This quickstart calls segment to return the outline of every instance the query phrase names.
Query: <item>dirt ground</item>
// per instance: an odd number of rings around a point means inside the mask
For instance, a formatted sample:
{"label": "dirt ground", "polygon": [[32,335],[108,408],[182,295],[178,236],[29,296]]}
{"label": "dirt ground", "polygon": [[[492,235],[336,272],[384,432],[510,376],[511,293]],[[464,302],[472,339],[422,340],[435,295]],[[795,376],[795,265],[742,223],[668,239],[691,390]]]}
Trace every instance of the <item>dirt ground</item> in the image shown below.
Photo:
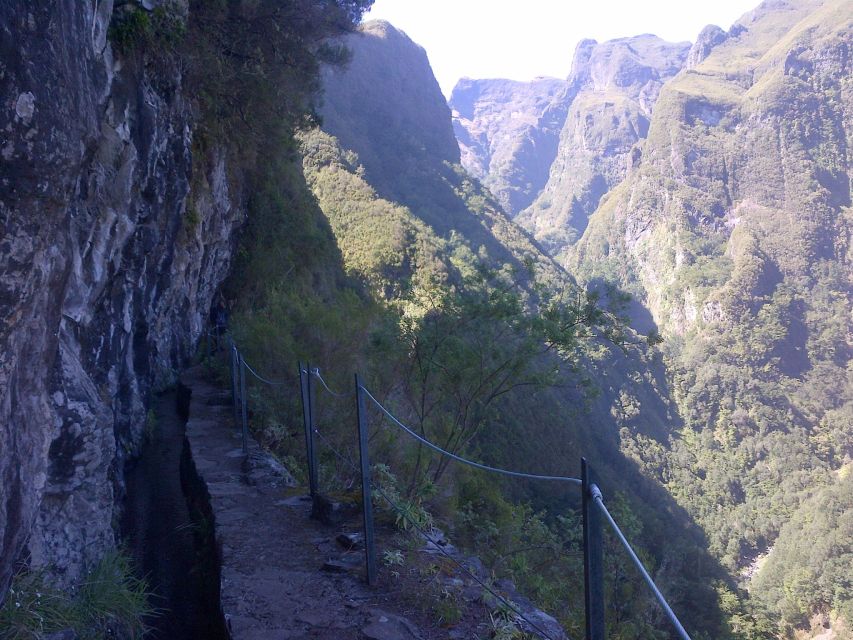
{"label": "dirt ground", "polygon": [[[455,640],[493,637],[493,626],[488,615],[495,605],[479,589],[454,575],[454,567],[442,556],[429,553],[386,527],[377,531],[380,572],[377,586],[368,587],[364,581],[364,550],[346,550],[335,540],[342,531],[359,531],[360,516],[333,528],[310,519],[311,503],[304,488],[288,486],[288,478],[253,441],[247,458],[242,453],[240,436],[234,428],[229,394],[210,382],[201,367],[186,371],[182,381],[192,392],[186,432],[193,463],[210,496],[216,540],[221,550],[221,607],[234,640],[254,640],[374,638],[378,640],[451,638]],[[382,551],[401,551],[387,558]]]}

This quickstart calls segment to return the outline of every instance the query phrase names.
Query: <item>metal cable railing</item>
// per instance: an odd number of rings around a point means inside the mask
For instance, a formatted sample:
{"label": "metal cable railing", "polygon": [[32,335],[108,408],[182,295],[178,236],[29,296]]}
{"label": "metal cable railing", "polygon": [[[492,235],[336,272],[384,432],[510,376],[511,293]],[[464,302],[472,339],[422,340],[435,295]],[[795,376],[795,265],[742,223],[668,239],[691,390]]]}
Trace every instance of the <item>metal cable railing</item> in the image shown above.
{"label": "metal cable railing", "polygon": [[[533,621],[528,618],[514,603],[495,590],[487,583],[473,572],[462,562],[444,549],[441,544],[430,535],[408,512],[387,495],[380,485],[374,485],[373,489],[430,544],[474,581],[483,589],[515,614],[534,631],[546,640],[554,640],[549,634]],[[315,428],[314,432],[324,443],[337,459],[358,473],[359,469],[348,457],[343,455],[320,431]]]}
{"label": "metal cable railing", "polygon": [[276,381],[270,380],[262,376],[255,371],[245,360],[241,354],[240,358],[241,364],[257,379],[262,382],[271,386],[281,386],[289,383],[286,381]]}
{"label": "metal cable railing", "polygon": [[351,394],[347,394],[333,391],[328,385],[320,373],[319,367],[315,367],[310,371],[304,371],[305,374],[309,374],[313,375],[320,381],[322,385],[333,397],[341,398],[347,397]]}
{"label": "metal cable railing", "polygon": [[593,484],[591,490],[593,501],[605,517],[632,561],[668,618],[675,628],[678,635],[682,640],[690,640],[690,637],[667,602],[665,598],[649,574],[604,503],[602,494],[597,485]]}
{"label": "metal cable railing", "polygon": [[[328,385],[318,368],[298,363],[311,495],[317,495],[317,454],[313,436],[319,436],[341,462],[361,473],[365,527],[365,542],[368,582],[373,585],[376,573],[372,515],[369,497],[371,488],[367,448],[367,429],[364,396],[370,399],[387,419],[423,445],[462,464],[488,472],[511,477],[549,481],[560,481],[582,488],[583,507],[586,620],[588,640],[604,640],[604,626],[602,539],[597,513],[602,514],[648,586],[681,640],[691,639],[605,505],[600,488],[593,482],[586,461],[582,460],[583,478],[536,474],[499,468],[473,461],[448,451],[415,432],[390,412],[356,377],[355,392],[351,394],[336,392]],[[357,407],[360,451],[362,462],[360,470],[337,450],[316,428],[314,420],[312,378],[316,378],[327,392],[336,398],[355,397]],[[248,453],[248,426],[246,384],[246,370],[261,383],[278,387],[286,385],[287,381],[272,380],[261,375],[247,363],[237,347],[229,338],[232,391],[235,408],[235,422],[241,421],[244,453]],[[553,639],[507,600],[498,594],[443,549],[398,505],[379,487],[372,487],[428,541],[474,579],[483,588],[499,600],[547,640]],[[208,355],[210,355],[211,335],[208,331]],[[217,346],[222,338],[216,335]]]}
{"label": "metal cable railing", "polygon": [[581,485],[581,480],[577,478],[560,476],[542,475],[516,471],[499,468],[472,461],[450,452],[431,442],[418,434],[399,420],[386,408],[365,388],[360,388],[392,422],[421,443],[433,450],[456,461],[485,471],[513,477],[537,480],[560,481]]}

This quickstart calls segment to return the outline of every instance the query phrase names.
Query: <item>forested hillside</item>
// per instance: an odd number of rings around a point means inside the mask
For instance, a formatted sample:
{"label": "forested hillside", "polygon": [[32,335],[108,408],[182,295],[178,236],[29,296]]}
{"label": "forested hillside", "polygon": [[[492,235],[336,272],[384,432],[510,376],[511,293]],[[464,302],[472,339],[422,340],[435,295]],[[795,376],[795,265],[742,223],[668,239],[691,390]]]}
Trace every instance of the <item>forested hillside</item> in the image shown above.
{"label": "forested hillside", "polygon": [[[686,428],[669,453],[667,486],[707,529],[712,549],[734,571],[770,550],[777,536],[812,519],[818,494],[832,492],[852,454],[853,392],[850,364],[851,344],[850,182],[848,149],[853,135],[853,99],[849,55],[853,26],[849,1],[764,7],[743,19],[735,35],[717,46],[702,63],[678,76],[662,90],[637,172],[608,197],[570,259],[581,272],[600,275],[632,274],[619,282],[642,295],[669,340],[668,350]],[[754,590],[792,623],[824,607],[831,609],[850,601],[840,580],[836,592],[815,590],[802,577],[803,563],[783,547],[768,556]],[[831,542],[818,570],[820,574],[840,560],[850,570],[850,551]],[[775,581],[775,597],[763,591]],[[832,536],[825,523],[822,538]]]}
{"label": "forested hillside", "polygon": [[[272,376],[293,377],[289,364],[301,357],[320,367],[332,388],[346,388],[355,369],[395,413],[427,437],[455,452],[488,462],[542,473],[577,474],[581,454],[593,461],[624,522],[678,611],[711,637],[727,637],[729,626],[718,600],[718,591],[726,588],[723,569],[706,553],[707,542],[688,516],[655,481],[645,478],[619,447],[630,433],[665,446],[676,416],[660,359],[643,337],[625,328],[619,314],[619,295],[590,296],[503,213],[496,199],[460,166],[449,115],[422,49],[387,23],[369,23],[344,42],[352,55],[346,69],[326,69],[321,107],[322,128],[304,130],[254,198],[249,227],[229,294],[236,298],[235,331],[246,353]],[[543,608],[555,612],[572,636],[583,632],[583,607],[577,494],[553,485],[495,481],[433,457],[385,425],[374,434],[377,452],[415,513],[430,514],[455,542],[481,555],[499,576],[510,577]],[[665,625],[656,606],[613,540],[608,550],[608,621],[627,638],[643,638]],[[253,422],[269,446],[298,468],[298,399],[285,398],[259,411]],[[340,448],[351,447],[352,406],[349,402],[325,405],[319,422]],[[324,460],[324,477],[343,491],[351,480],[331,457]]]}
{"label": "forested hillside", "polygon": [[[707,27],[669,80],[661,76],[658,100],[634,112],[648,121],[628,137],[606,127],[624,146],[607,143],[585,157],[589,142],[576,133],[594,128],[599,107],[574,99],[547,186],[520,219],[581,282],[596,287],[607,281],[632,294],[645,308],[665,339],[662,348],[683,425],[664,447],[639,437],[622,441],[650,477],[658,478],[705,529],[711,551],[786,631],[830,628],[841,638],[849,626],[853,567],[847,513],[852,506],[848,480],[853,456],[853,350],[850,145],[853,140],[853,89],[850,53],[853,42],[853,4],[847,0],[766,2],[727,30]],[[623,87],[650,77],[634,64],[622,66]],[[598,175],[598,189],[581,198],[575,183],[586,175]],[[552,216],[553,203],[567,203],[591,216]],[[592,93],[615,108],[618,103],[602,86]],[[649,320],[638,307],[634,322],[645,325]],[[601,171],[602,162],[613,163],[614,172]],[[577,158],[571,166],[558,159]]]}

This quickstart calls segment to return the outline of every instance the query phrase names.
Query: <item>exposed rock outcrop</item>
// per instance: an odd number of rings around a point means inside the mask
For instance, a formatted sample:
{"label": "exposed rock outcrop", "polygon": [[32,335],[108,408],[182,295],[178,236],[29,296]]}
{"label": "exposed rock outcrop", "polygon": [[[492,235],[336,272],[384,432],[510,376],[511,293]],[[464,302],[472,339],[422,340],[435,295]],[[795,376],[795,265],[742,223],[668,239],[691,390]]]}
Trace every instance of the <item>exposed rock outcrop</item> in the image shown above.
{"label": "exposed rock outcrop", "polygon": [[694,68],[708,57],[713,48],[725,41],[729,36],[724,30],[715,25],[707,25],[700,33],[696,41],[691,48],[685,64],[685,68],[690,69]]}
{"label": "exposed rock outcrop", "polygon": [[681,69],[690,48],[690,42],[670,43],[649,34],[599,43],[589,40],[582,41],[577,48],[569,81],[576,92],[560,135],[559,149],[550,170],[548,182],[536,199],[519,217],[519,222],[531,231],[550,253],[558,254],[581,235],[602,197],[624,178],[630,168],[637,162],[635,145],[646,137],[653,108],[663,84]]}
{"label": "exposed rock outcrop", "polygon": [[481,179],[498,199],[507,213],[514,216],[529,205],[546,184],[551,165],[556,155],[560,134],[570,102],[574,95],[568,82],[553,78],[538,78],[529,83],[509,80],[482,80],[462,79],[455,86],[449,101],[453,114],[453,123],[461,154],[462,164],[469,173]]}
{"label": "exposed rock outcrop", "polygon": [[109,0],[68,0],[58,3],[4,3],[0,9],[0,96],[0,146],[3,158],[0,173],[0,310],[3,320],[0,330],[0,599],[17,561],[27,555],[33,566],[49,568],[59,582],[70,583],[115,543],[113,522],[122,491],[122,462],[138,448],[146,419],[148,396],[153,388],[169,384],[191,353],[205,323],[212,297],[229,268],[233,231],[243,218],[226,178],[226,159],[222,153],[195,159],[191,148],[192,116],[182,93],[180,69],[163,59],[156,66],[117,57],[106,37],[114,3]]}
{"label": "exposed rock outcrop", "polygon": [[650,34],[600,43],[583,39],[576,47],[568,80],[540,78],[530,82],[461,79],[448,102],[453,110],[454,126],[465,168],[493,192],[509,214],[532,233],[552,255],[558,255],[582,234],[588,219],[605,193],[617,185],[639,161],[642,153],[637,143],[646,137],[652,111],[662,85],[680,71],[690,50],[690,42],[670,43]]}
{"label": "exposed rock outcrop", "polygon": [[[740,20],[724,39],[721,30],[706,27],[692,51],[698,65],[674,77],[662,91],[637,170],[596,213],[587,233],[576,248],[578,263],[590,265],[602,259],[601,246],[613,254],[630,254],[649,306],[662,326],[683,335],[701,318],[733,317],[743,311],[745,302],[734,304],[735,299],[767,297],[785,276],[810,278],[810,266],[822,260],[845,260],[838,248],[844,244],[844,209],[850,202],[849,158],[846,151],[850,134],[849,62],[850,31],[849,2],[789,1],[766,3]],[[698,254],[693,236],[719,245],[720,263],[739,284],[730,286],[708,264],[702,269],[706,295],[694,301],[695,290],[681,274],[694,270]],[[725,287],[724,303],[713,302],[718,311],[698,312],[716,286]]]}

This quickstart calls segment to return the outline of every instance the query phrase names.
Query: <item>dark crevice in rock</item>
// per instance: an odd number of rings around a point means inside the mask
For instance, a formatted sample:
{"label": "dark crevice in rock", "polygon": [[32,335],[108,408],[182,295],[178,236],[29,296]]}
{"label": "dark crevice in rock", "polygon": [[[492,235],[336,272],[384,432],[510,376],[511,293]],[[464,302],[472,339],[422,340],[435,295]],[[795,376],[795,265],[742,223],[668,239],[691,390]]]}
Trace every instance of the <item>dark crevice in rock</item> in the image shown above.
{"label": "dark crevice in rock", "polygon": [[153,402],[156,418],[149,426],[150,436],[139,457],[128,464],[126,469],[127,495],[122,527],[125,541],[135,562],[138,573],[146,579],[152,592],[152,605],[162,613],[148,621],[152,628],[150,637],[156,640],[226,640],[228,636],[220,606],[220,554],[214,538],[214,523],[207,490],[197,473],[185,435],[191,392],[186,386],[179,387],[156,397]]}

